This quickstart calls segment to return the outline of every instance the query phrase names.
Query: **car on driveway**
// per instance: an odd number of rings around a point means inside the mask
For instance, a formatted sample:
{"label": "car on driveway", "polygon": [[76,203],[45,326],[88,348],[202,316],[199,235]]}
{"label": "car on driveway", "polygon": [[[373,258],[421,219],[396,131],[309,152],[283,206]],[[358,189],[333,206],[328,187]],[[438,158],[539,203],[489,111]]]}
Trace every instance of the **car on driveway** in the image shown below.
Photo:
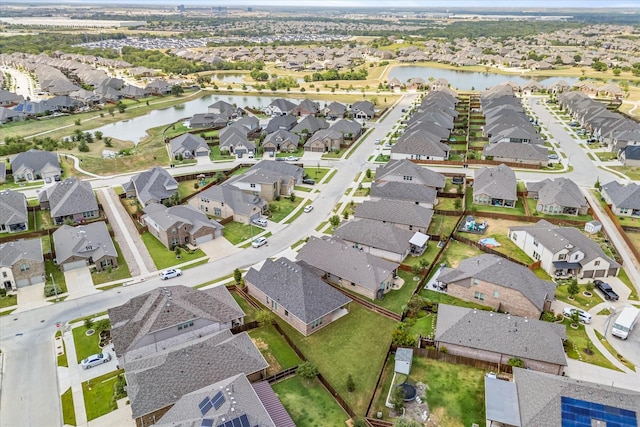
{"label": "car on driveway", "polygon": [[581,309],[573,308],[569,307],[565,307],[563,311],[563,315],[568,318],[571,318],[575,312],[578,312],[578,316],[579,320],[580,321],[586,324],[591,323],[591,314]]}
{"label": "car on driveway", "polygon": [[551,160],[558,160],[559,158],[560,157],[556,154],[550,154],[549,156],[548,154],[548,159]]}
{"label": "car on driveway", "polygon": [[181,269],[174,268],[176,269],[170,269],[163,271],[160,273],[160,277],[163,281],[168,279],[177,277],[182,275],[182,273]]}
{"label": "car on driveway", "polygon": [[258,248],[266,244],[267,244],[267,239],[264,237],[259,237],[252,242],[252,247],[254,248]]}
{"label": "car on driveway", "polygon": [[313,185],[315,184],[315,180],[308,178],[306,178],[302,180],[302,183],[305,184],[309,185]]}
{"label": "car on driveway", "polygon": [[595,287],[601,291],[604,295],[605,299],[610,300],[617,301],[619,298],[618,294],[615,292],[609,284],[600,280],[594,280]]}
{"label": "car on driveway", "polygon": [[94,354],[86,358],[81,361],[81,367],[86,370],[98,365],[106,363],[111,360],[111,354],[107,352],[100,353]]}
{"label": "car on driveway", "polygon": [[313,210],[313,206],[311,205],[309,205],[304,208],[304,212],[307,213],[311,212]]}
{"label": "car on driveway", "polygon": [[266,219],[262,218],[257,218],[253,220],[252,223],[256,225],[264,228],[267,227],[268,223]]}

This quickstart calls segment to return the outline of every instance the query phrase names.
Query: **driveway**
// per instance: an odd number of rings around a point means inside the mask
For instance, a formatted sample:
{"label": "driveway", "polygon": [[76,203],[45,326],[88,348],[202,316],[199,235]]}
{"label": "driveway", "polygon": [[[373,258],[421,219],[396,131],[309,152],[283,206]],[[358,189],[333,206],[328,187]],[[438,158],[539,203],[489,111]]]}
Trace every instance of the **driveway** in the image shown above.
{"label": "driveway", "polygon": [[72,299],[77,298],[98,292],[94,287],[89,267],[83,267],[64,272],[67,288],[69,295],[68,299]]}
{"label": "driveway", "polygon": [[209,261],[211,261],[219,259],[240,251],[243,249],[237,248],[226,239],[222,237],[219,237],[204,243],[198,245],[198,249],[199,248],[209,257]]}
{"label": "driveway", "polygon": [[18,288],[17,292],[18,300],[18,307],[15,312],[27,311],[48,304],[44,295],[44,283],[41,283]]}
{"label": "driveway", "polygon": [[618,307],[606,320],[601,331],[606,327],[606,338],[616,351],[620,353],[624,357],[638,367],[640,367],[640,327],[636,326],[629,335],[627,339],[623,340],[611,334],[612,326],[622,309],[622,307]]}

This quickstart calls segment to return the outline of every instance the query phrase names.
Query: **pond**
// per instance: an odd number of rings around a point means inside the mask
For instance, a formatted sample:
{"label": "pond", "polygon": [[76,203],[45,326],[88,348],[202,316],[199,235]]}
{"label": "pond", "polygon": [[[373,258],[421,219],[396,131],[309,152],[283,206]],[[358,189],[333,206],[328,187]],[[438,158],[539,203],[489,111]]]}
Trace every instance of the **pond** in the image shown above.
{"label": "pond", "polygon": [[176,122],[182,119],[192,117],[194,114],[207,112],[207,107],[217,101],[222,100],[240,107],[249,107],[259,109],[268,105],[274,100],[281,97],[275,96],[220,95],[208,95],[188,102],[163,109],[155,110],[148,114],[131,119],[109,124],[92,130],[92,132],[101,131],[105,137],[110,137],[123,140],[138,142],[146,136],[146,130],[155,127]]}
{"label": "pond", "polygon": [[462,90],[485,90],[492,87],[507,81],[512,81],[520,85],[526,84],[527,82],[536,81],[546,86],[562,80],[571,85],[580,79],[573,77],[551,77],[508,75],[447,69],[429,67],[427,66],[395,66],[390,72],[387,78],[387,82],[395,77],[403,83],[414,77],[420,77],[428,81],[431,76],[435,79],[442,78],[448,80],[452,87]]}

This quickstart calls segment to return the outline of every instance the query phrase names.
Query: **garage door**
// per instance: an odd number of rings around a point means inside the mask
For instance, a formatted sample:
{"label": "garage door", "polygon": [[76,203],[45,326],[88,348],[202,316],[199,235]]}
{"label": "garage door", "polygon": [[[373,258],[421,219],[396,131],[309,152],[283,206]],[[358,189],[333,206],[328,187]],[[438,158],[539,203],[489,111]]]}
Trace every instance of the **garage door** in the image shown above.
{"label": "garage door", "polygon": [[593,278],[594,276],[594,271],[592,270],[585,271],[587,270],[583,271],[583,278]]}
{"label": "garage door", "polygon": [[208,156],[208,152],[204,151],[199,151],[201,152],[196,152],[196,156],[199,157]]}
{"label": "garage door", "polygon": [[29,279],[28,278],[26,279],[16,280],[16,284],[17,288],[19,288],[31,285],[31,283]]}
{"label": "garage door", "polygon": [[213,237],[210,233],[209,235],[202,236],[195,239],[196,246],[197,245],[204,243],[213,239]]}
{"label": "garage door", "polygon": [[87,264],[85,260],[81,260],[77,261],[64,264],[61,266],[63,271],[69,271],[77,268],[86,267]]}
{"label": "garage door", "polygon": [[606,275],[606,270],[596,270],[595,272],[595,276],[593,277],[605,277]]}

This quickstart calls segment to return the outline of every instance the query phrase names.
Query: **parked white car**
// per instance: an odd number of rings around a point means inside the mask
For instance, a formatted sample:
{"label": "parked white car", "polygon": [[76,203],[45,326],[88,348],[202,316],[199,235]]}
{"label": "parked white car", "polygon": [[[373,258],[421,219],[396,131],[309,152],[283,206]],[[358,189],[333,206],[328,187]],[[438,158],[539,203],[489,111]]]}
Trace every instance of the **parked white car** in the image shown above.
{"label": "parked white car", "polygon": [[313,210],[313,206],[311,205],[309,205],[304,208],[304,212],[307,213],[311,212]]}
{"label": "parked white car", "polygon": [[264,237],[259,237],[252,242],[252,247],[257,248],[258,248],[266,244],[267,243],[267,239]]}
{"label": "parked white car", "polygon": [[109,362],[111,359],[111,354],[107,352],[100,353],[94,354],[86,358],[81,361],[81,367],[84,369],[89,369],[95,366]]}
{"label": "parked white car", "polygon": [[181,270],[176,268],[177,269],[169,269],[164,271],[160,273],[160,279],[165,280],[183,275]]}
{"label": "parked white car", "polygon": [[573,313],[577,311],[578,312],[578,316],[580,321],[586,324],[591,323],[592,317],[590,316],[592,315],[587,312],[581,309],[572,308],[568,307],[565,307],[563,311],[564,316],[570,318],[573,314]]}
{"label": "parked white car", "polygon": [[268,223],[266,219],[262,218],[257,218],[252,221],[253,225],[254,224],[261,227],[267,227]]}

